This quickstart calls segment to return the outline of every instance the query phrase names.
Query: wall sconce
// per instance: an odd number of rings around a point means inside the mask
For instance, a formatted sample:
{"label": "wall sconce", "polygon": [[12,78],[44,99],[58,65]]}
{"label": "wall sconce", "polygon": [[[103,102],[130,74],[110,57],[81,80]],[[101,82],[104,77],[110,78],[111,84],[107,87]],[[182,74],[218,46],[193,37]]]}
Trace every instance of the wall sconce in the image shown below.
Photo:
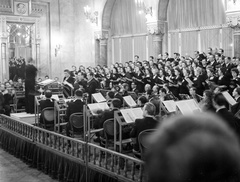
{"label": "wall sconce", "polygon": [[90,7],[88,5],[84,7],[84,13],[86,17],[86,21],[96,25],[97,27],[98,25],[98,11],[96,11],[92,12]]}
{"label": "wall sconce", "polygon": [[55,48],[55,57],[57,57],[58,53],[59,53],[62,46],[59,44],[57,44]]}
{"label": "wall sconce", "polygon": [[147,20],[148,21],[152,19],[153,13],[152,7],[147,7],[144,2],[144,0],[135,0],[135,2],[137,6],[138,10],[139,8],[139,13],[140,15],[144,13]]}

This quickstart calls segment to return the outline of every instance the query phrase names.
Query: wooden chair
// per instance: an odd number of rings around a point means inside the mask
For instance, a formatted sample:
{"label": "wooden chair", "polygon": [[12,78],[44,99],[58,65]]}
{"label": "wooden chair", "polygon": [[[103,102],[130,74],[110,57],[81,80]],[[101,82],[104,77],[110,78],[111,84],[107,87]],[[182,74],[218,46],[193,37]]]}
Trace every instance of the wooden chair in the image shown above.
{"label": "wooden chair", "polygon": [[70,122],[71,130],[69,131],[72,137],[75,138],[82,138],[83,132],[84,123],[83,118],[83,113],[74,113],[70,115],[69,122]]}
{"label": "wooden chair", "polygon": [[[101,141],[101,145],[104,146],[106,147],[104,148],[108,148],[109,146],[109,144],[113,144],[114,142],[114,119],[112,118],[107,120],[106,120],[103,125],[103,136],[100,137]],[[116,135],[118,135],[118,130],[119,132],[118,128],[117,131]]]}
{"label": "wooden chair", "polygon": [[145,130],[140,133],[138,137],[139,146],[141,154],[141,159],[144,160],[145,156],[144,157],[145,152],[149,147],[149,143],[148,138],[152,133],[156,131],[155,129],[147,129],[149,130]]}
{"label": "wooden chair", "polygon": [[44,109],[43,109],[41,113],[42,119],[43,119],[43,123],[40,123],[40,127],[53,131],[54,129],[54,108],[52,107],[48,107]]}

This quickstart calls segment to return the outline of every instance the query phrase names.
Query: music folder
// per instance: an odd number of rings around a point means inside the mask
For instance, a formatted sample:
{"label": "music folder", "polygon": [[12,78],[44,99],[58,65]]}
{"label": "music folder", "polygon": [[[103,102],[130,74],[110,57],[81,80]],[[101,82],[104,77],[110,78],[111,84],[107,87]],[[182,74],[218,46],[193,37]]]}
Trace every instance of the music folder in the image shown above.
{"label": "music folder", "polygon": [[196,113],[202,112],[201,111],[201,109],[200,108],[194,99],[189,99],[191,100],[185,100],[177,101],[175,102],[177,107],[177,109],[179,109],[182,114],[185,115]]}
{"label": "music folder", "polygon": [[168,111],[168,112],[173,113],[171,112],[176,112],[176,104],[174,100],[166,100],[168,101],[163,101],[164,106],[165,106]]}
{"label": "music folder", "polygon": [[136,107],[137,105],[135,101],[133,100],[132,96],[128,95],[130,96],[127,96],[123,97],[124,100],[129,107]]}
{"label": "music folder", "polygon": [[93,115],[98,115],[98,112],[101,111],[109,110],[109,105],[108,107],[107,102],[100,102],[102,103],[98,103],[88,104],[88,107]]}
{"label": "music folder", "polygon": [[43,81],[38,83],[38,85],[45,86],[55,82],[56,81],[51,79],[47,79]]}
{"label": "music folder", "polygon": [[92,94],[92,96],[97,103],[104,102],[106,102],[106,100],[101,93],[94,93],[96,94]]}
{"label": "music folder", "polygon": [[140,119],[143,118],[143,112],[141,108],[132,108],[128,109],[124,109],[120,110],[121,113],[123,117],[126,122],[127,123],[131,123],[135,122],[136,119]]}
{"label": "music folder", "polygon": [[222,93],[224,97],[231,106],[236,104],[237,103],[231,95],[226,91],[222,92]]}

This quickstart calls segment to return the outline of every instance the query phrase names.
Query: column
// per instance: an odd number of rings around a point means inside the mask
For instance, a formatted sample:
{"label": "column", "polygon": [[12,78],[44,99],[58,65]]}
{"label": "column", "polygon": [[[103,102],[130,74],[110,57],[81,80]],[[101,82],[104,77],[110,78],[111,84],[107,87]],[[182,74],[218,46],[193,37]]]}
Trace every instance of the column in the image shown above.
{"label": "column", "polygon": [[2,71],[1,69],[2,75],[1,74],[2,78],[1,77],[2,81],[3,81],[3,80],[8,78],[7,73],[6,66],[7,68],[6,63],[6,43],[1,43],[1,57],[2,67]]}
{"label": "column", "polygon": [[153,40],[154,54],[155,54],[154,56],[156,57],[160,54],[162,54],[163,44],[163,35],[161,34],[157,34],[153,35]]}
{"label": "column", "polygon": [[102,66],[105,65],[107,65],[108,61],[107,60],[108,41],[108,31],[106,30],[101,30],[103,31],[98,31],[94,32],[96,42],[95,40],[95,42],[96,46],[95,44],[95,65],[99,65],[98,64]]}
{"label": "column", "polygon": [[101,66],[106,65],[107,65],[107,45],[108,39],[100,39],[100,59],[99,63]]}
{"label": "column", "polygon": [[153,22],[148,22],[147,25],[148,33],[153,35],[154,54],[155,58],[156,57],[160,54],[162,54],[163,48],[163,37],[165,33],[165,26],[166,22],[160,21],[157,21]]}

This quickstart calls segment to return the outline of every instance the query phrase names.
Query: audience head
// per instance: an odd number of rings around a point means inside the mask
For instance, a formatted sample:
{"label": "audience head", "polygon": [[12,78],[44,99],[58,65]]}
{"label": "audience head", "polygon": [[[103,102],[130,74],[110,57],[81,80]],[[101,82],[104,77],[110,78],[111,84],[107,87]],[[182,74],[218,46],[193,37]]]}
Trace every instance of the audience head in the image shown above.
{"label": "audience head", "polygon": [[83,91],[78,89],[78,90],[75,91],[75,97],[80,98],[83,96]]}
{"label": "audience head", "polygon": [[239,181],[240,163],[240,152],[238,139],[230,128],[219,118],[215,115],[206,113],[207,114],[198,114],[186,116],[179,116],[171,118],[163,122],[156,132],[149,138],[149,150],[146,151],[146,171],[150,182],[157,182],[161,181],[168,182],[224,182],[235,182]]}
{"label": "audience head", "polygon": [[195,87],[191,87],[189,90],[190,95],[193,95],[191,96],[196,95],[196,88]]}
{"label": "audience head", "polygon": [[52,97],[52,91],[50,90],[46,90],[45,92],[45,96],[48,100],[49,99]]}
{"label": "audience head", "polygon": [[65,70],[64,71],[64,76],[66,77],[70,77],[71,74],[69,70],[67,69]]}
{"label": "audience head", "polygon": [[155,116],[156,110],[156,108],[154,104],[149,102],[145,103],[145,104],[143,108],[143,115],[144,117],[149,116]]}
{"label": "audience head", "polygon": [[149,102],[148,101],[148,99],[144,96],[140,96],[137,101],[138,106],[143,107],[145,103]]}
{"label": "audience head", "polygon": [[115,93],[113,91],[109,91],[108,93],[107,91],[107,99],[114,99],[114,97]]}
{"label": "audience head", "polygon": [[151,85],[150,84],[146,84],[144,88],[145,92],[152,90],[151,89]]}
{"label": "audience head", "polygon": [[161,88],[159,92],[160,97],[165,97],[167,93],[166,89],[165,88]]}
{"label": "audience head", "polygon": [[121,103],[120,99],[114,98],[111,102],[110,108],[111,106],[112,110],[114,108],[119,108],[117,109],[121,108],[122,103]]}
{"label": "audience head", "polygon": [[225,98],[222,93],[218,93],[214,95],[213,98],[213,105],[216,109],[220,109],[219,108],[224,106],[224,108],[227,104],[227,102]]}
{"label": "audience head", "polygon": [[240,87],[235,88],[233,91],[233,95],[232,93],[233,97],[239,97],[240,95]]}
{"label": "audience head", "polygon": [[94,75],[94,73],[92,72],[88,72],[87,75],[87,79],[89,80],[93,79]]}

